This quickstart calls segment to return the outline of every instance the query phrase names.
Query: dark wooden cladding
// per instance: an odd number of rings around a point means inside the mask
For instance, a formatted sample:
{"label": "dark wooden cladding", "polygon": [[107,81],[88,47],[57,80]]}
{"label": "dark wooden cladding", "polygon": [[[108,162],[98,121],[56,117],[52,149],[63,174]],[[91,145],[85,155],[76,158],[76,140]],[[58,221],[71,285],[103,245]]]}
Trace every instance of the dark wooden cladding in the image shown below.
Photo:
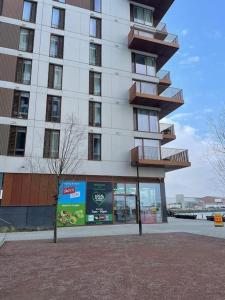
{"label": "dark wooden cladding", "polygon": [[2,22],[0,22],[0,47],[14,49],[18,50],[19,44],[19,33],[20,29],[19,26],[14,25]]}
{"label": "dark wooden cladding", "polygon": [[3,1],[2,16],[3,16],[7,17],[21,20],[22,19],[23,5],[23,0],[5,0]]}
{"label": "dark wooden cladding", "polygon": [[[30,206],[47,205],[51,205],[55,203],[56,187],[55,181],[53,175],[35,174],[15,174],[8,173],[4,174],[3,193],[2,206]],[[64,180],[82,181],[93,182],[132,183],[136,183],[136,177],[123,177],[101,176],[90,176],[78,175],[76,176],[68,175],[64,177]],[[162,181],[164,178],[140,178],[140,181],[145,182],[149,182],[153,183]]]}
{"label": "dark wooden cladding", "polygon": [[17,57],[15,56],[8,55],[4,54],[0,54],[0,80],[5,81],[15,82],[15,78],[17,61]]}
{"label": "dark wooden cladding", "polygon": [[11,117],[12,109],[13,97],[14,91],[11,89],[0,88],[0,117]]}
{"label": "dark wooden cladding", "polygon": [[79,7],[81,8],[90,10],[91,8],[91,0],[66,0],[66,3],[70,5]]}
{"label": "dark wooden cladding", "polygon": [[0,155],[7,155],[8,151],[8,143],[9,137],[10,127],[11,126],[7,125],[0,124]]}

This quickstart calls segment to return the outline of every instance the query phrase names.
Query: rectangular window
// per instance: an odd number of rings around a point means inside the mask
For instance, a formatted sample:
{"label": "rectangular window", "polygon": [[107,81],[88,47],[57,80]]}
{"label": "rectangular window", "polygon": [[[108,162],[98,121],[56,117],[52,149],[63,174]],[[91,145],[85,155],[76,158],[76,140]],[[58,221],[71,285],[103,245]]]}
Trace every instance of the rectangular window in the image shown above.
{"label": "rectangular window", "polygon": [[94,102],[90,101],[89,104],[89,126],[96,127],[101,127],[101,103],[97,102]]}
{"label": "rectangular window", "polygon": [[25,0],[24,3],[23,8],[23,12],[22,19],[23,21],[35,23],[36,19],[37,3],[32,1],[29,1]]}
{"label": "rectangular window", "polygon": [[101,0],[91,0],[91,10],[97,12],[101,13]]}
{"label": "rectangular window", "polygon": [[88,150],[89,148],[88,155],[89,160],[101,161],[101,134],[99,134],[89,133],[89,145]]}
{"label": "rectangular window", "polygon": [[160,144],[159,140],[137,138],[136,138],[135,139],[135,147],[139,147],[139,152],[140,150],[139,156],[140,154],[143,159],[152,160],[160,160],[161,156],[160,149]]}
{"label": "rectangular window", "polygon": [[143,81],[134,80],[133,82],[137,83],[136,84],[136,88],[138,93],[145,94],[154,95],[158,95],[158,85],[156,83],[152,83]]}
{"label": "rectangular window", "polygon": [[55,58],[59,58],[62,59],[63,57],[64,41],[64,37],[62,36],[51,34],[50,41],[50,56]]}
{"label": "rectangular window", "polygon": [[62,79],[63,67],[59,65],[51,64],[49,66],[49,73],[48,86],[49,88],[61,90],[62,88]]}
{"label": "rectangular window", "polygon": [[3,0],[0,0],[0,16],[2,14],[3,6]]}
{"label": "rectangular window", "polygon": [[101,45],[92,43],[90,43],[90,65],[99,66],[101,66]]}
{"label": "rectangular window", "polygon": [[137,6],[131,4],[131,21],[136,23],[148,26],[153,26],[153,12],[152,10]]}
{"label": "rectangular window", "polygon": [[101,73],[97,73],[97,72],[90,71],[89,74],[89,92],[91,95],[100,96],[101,96]]}
{"label": "rectangular window", "polygon": [[26,131],[27,131],[26,127],[10,126],[9,142],[8,147],[8,155],[11,156],[24,156],[25,151],[26,135]]}
{"label": "rectangular window", "polygon": [[61,97],[48,95],[47,98],[46,116],[46,122],[54,122],[59,123],[61,119]]}
{"label": "rectangular window", "polygon": [[60,131],[58,130],[46,129],[45,131],[44,148],[44,152],[43,157],[46,158],[50,158],[57,159],[59,156],[59,151],[60,135]]}
{"label": "rectangular window", "polygon": [[15,91],[14,94],[12,110],[12,117],[16,118],[27,119],[28,117],[29,103],[30,93],[28,92],[19,91]]}
{"label": "rectangular window", "polygon": [[30,29],[22,28],[20,30],[19,48],[20,51],[31,52],[33,52],[34,34],[34,30]]}
{"label": "rectangular window", "polygon": [[16,82],[18,83],[25,84],[29,85],[31,82],[31,76],[32,64],[32,60],[20,58],[17,59],[16,77]]}
{"label": "rectangular window", "polygon": [[53,7],[52,12],[52,22],[51,26],[54,28],[55,28],[59,29],[64,30],[65,20],[65,10],[60,8]]}
{"label": "rectangular window", "polygon": [[155,57],[147,56],[135,53],[132,53],[132,72],[134,73],[150,76],[156,77],[156,59]]}
{"label": "rectangular window", "polygon": [[134,108],[134,130],[138,131],[147,132],[151,132],[158,133],[159,131],[159,126],[158,113],[155,111],[150,111],[152,110]]}
{"label": "rectangular window", "polygon": [[101,39],[101,19],[96,18],[92,17],[90,19],[90,36],[96,38]]}

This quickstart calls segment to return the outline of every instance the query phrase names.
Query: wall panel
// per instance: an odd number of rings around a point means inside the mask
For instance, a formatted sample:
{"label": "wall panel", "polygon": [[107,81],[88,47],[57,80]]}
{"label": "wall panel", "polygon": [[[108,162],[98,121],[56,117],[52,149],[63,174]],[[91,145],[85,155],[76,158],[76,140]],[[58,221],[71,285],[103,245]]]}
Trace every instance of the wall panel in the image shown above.
{"label": "wall panel", "polygon": [[22,19],[23,5],[23,0],[4,0],[3,3],[2,15],[6,17],[17,19]]}
{"label": "wall panel", "polygon": [[0,22],[0,47],[14,49],[18,50],[19,46],[19,43],[20,27],[18,26],[2,22]]}
{"label": "wall panel", "polygon": [[0,117],[11,117],[12,107],[13,100],[14,90],[10,89],[0,88]]}
{"label": "wall panel", "polygon": [[15,56],[8,55],[4,54],[0,54],[0,80],[5,81],[15,82],[16,73],[17,57]]}

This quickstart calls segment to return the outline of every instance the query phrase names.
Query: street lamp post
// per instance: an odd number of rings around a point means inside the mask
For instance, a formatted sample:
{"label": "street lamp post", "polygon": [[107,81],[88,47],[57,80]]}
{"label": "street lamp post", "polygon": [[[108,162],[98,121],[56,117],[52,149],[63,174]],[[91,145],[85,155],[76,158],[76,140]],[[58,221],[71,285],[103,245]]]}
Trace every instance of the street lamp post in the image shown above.
{"label": "street lamp post", "polygon": [[142,226],[141,213],[141,209],[140,194],[140,186],[139,171],[138,162],[137,165],[137,198],[138,214],[139,230],[139,235],[142,236]]}

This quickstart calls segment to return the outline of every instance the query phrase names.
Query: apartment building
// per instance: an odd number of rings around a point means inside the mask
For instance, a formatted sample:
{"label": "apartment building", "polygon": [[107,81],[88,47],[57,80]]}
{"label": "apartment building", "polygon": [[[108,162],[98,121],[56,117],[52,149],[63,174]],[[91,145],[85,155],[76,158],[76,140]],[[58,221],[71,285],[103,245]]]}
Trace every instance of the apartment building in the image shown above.
{"label": "apartment building", "polygon": [[[168,33],[166,25],[161,22],[174,0],[38,0],[0,0],[0,174],[1,206],[38,206],[54,204],[56,191],[53,176],[42,170],[31,170],[27,162],[30,158],[39,160],[42,166],[46,164],[48,159],[59,157],[62,140],[62,130],[69,122],[69,116],[74,115],[86,134],[81,146],[83,155],[79,166],[73,174],[67,174],[67,180],[89,184],[107,184],[107,190],[112,217],[107,219],[102,211],[102,220],[111,223],[131,223],[137,221],[136,205],[137,197],[137,183],[140,182],[141,209],[143,222],[149,223],[166,221],[165,177],[166,172],[190,166],[187,150],[171,149],[163,146],[176,138],[174,124],[163,124],[160,120],[184,104],[182,90],[171,87],[170,73],[162,68],[179,48],[177,36]],[[88,192],[84,202],[89,205]]]}

